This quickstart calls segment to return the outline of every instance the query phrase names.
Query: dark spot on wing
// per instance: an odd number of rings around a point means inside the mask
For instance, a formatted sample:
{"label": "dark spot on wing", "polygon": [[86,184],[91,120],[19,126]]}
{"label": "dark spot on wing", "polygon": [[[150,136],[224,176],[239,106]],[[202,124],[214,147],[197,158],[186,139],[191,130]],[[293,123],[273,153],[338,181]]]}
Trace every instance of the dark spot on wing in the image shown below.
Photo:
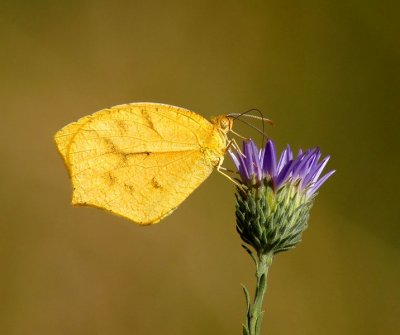
{"label": "dark spot on wing", "polygon": [[121,165],[126,165],[126,164],[128,161],[129,156],[132,155],[132,154],[121,152],[120,151],[119,155],[121,159]]}
{"label": "dark spot on wing", "polygon": [[162,188],[162,187],[155,177],[153,177],[151,181],[151,184],[153,188],[158,189]]}
{"label": "dark spot on wing", "polygon": [[146,121],[148,126],[152,129],[155,130],[154,127],[153,120],[152,122],[150,114],[146,111],[147,110],[142,109],[141,108],[141,113],[143,117]]}
{"label": "dark spot on wing", "polygon": [[128,128],[127,123],[121,120],[118,119],[114,121],[116,122],[116,123],[123,133],[126,134],[128,132]]}
{"label": "dark spot on wing", "polygon": [[107,180],[110,186],[112,186],[116,183],[117,179],[111,172],[109,172],[106,174]]}
{"label": "dark spot on wing", "polygon": [[111,139],[107,138],[102,138],[103,142],[104,141],[108,148],[111,153],[118,153],[118,150],[115,144]]}
{"label": "dark spot on wing", "polygon": [[134,186],[126,183],[124,183],[124,187],[128,192],[133,193],[134,191]]}
{"label": "dark spot on wing", "polygon": [[[155,132],[158,136],[162,138],[162,136],[156,128],[153,121],[151,116],[145,109],[141,109],[141,113],[143,118],[146,122],[146,125]],[[157,108],[156,110],[158,110]]]}
{"label": "dark spot on wing", "polygon": [[108,149],[108,153],[116,155],[120,160],[120,166],[126,166],[128,162],[129,157],[134,155],[137,153],[131,153],[120,150],[112,140],[108,138],[104,138],[102,139],[106,145]]}

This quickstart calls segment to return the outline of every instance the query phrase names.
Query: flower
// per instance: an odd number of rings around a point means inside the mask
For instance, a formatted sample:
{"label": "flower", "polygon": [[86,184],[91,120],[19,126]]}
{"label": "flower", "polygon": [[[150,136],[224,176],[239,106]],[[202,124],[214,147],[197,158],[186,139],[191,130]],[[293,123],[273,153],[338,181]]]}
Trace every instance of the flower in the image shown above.
{"label": "flower", "polygon": [[237,156],[231,152],[229,152],[239,172],[242,182],[249,187],[263,183],[268,185],[276,192],[280,190],[284,184],[289,182],[294,184],[298,183],[300,191],[306,191],[307,196],[310,198],[335,171],[330,171],[321,178],[319,177],[329,160],[330,156],[325,157],[321,162],[318,162],[321,156],[320,148],[309,149],[304,152],[300,149],[296,158],[293,158],[293,153],[289,145],[282,151],[279,161],[277,161],[275,145],[272,140],[268,140],[266,147],[259,150],[253,140],[250,139],[243,142],[243,154],[239,153]]}
{"label": "flower", "polygon": [[268,140],[267,145],[259,150],[253,140],[249,139],[243,142],[243,153],[239,152],[230,154],[239,173],[241,181],[236,193],[236,207],[237,229],[243,241],[254,247],[258,254],[275,253],[293,248],[301,239],[302,232],[307,228],[309,213],[318,190],[322,185],[335,171],[331,171],[320,177],[330,157],[326,157],[320,161],[321,155],[319,148],[309,149],[305,151],[300,150],[295,158],[289,144],[283,151],[279,159],[277,159],[275,146],[272,140]]}

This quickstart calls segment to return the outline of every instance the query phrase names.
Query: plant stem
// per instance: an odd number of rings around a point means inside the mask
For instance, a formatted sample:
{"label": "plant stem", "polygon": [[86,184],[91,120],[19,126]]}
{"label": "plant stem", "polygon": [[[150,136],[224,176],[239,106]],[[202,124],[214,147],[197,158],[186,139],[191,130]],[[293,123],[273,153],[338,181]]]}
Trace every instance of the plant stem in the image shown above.
{"label": "plant stem", "polygon": [[269,267],[272,262],[272,254],[264,254],[258,255],[258,260],[251,254],[256,264],[256,287],[253,304],[250,306],[249,292],[248,292],[247,288],[243,287],[245,292],[247,305],[247,312],[246,325],[243,325],[243,335],[260,335],[261,327],[262,320],[264,312],[262,309],[264,296],[266,291],[267,285],[267,275]]}

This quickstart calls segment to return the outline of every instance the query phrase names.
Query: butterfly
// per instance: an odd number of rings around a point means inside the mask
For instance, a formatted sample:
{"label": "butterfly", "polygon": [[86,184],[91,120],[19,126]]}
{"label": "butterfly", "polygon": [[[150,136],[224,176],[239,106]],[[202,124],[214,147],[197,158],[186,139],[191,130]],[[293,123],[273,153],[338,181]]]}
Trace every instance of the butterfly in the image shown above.
{"label": "butterfly", "polygon": [[226,134],[232,131],[234,117],[223,115],[208,120],[198,114],[186,109],[170,105],[157,103],[130,103],[116,106],[98,111],[64,127],[55,134],[55,142],[68,170],[73,189],[72,204],[78,206],[93,206],[114,213],[141,225],[154,224],[173,212],[215,169],[220,170],[225,155],[231,143]]}

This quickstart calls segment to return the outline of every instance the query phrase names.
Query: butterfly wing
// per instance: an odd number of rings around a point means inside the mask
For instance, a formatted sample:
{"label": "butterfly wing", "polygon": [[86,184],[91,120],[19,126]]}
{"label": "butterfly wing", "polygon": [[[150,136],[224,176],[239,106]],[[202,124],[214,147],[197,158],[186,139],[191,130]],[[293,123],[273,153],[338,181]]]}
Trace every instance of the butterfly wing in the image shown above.
{"label": "butterfly wing", "polygon": [[69,173],[71,174],[69,161],[68,156],[69,149],[71,144],[72,144],[72,140],[79,131],[79,129],[83,127],[83,125],[87,123],[93,116],[89,115],[80,119],[76,122],[71,123],[66,126],[61,130],[57,132],[54,138],[59,152],[63,159]]}
{"label": "butterfly wing", "polygon": [[[67,126],[56,134],[55,141],[69,171],[73,187],[73,204],[98,207],[125,217],[139,224],[149,224],[156,223],[169,214],[199,186],[211,173],[215,164],[204,152],[204,146],[216,130],[211,123],[199,115],[182,108],[160,104],[140,103],[116,106],[96,113]],[[220,146],[224,145],[221,140]]]}

